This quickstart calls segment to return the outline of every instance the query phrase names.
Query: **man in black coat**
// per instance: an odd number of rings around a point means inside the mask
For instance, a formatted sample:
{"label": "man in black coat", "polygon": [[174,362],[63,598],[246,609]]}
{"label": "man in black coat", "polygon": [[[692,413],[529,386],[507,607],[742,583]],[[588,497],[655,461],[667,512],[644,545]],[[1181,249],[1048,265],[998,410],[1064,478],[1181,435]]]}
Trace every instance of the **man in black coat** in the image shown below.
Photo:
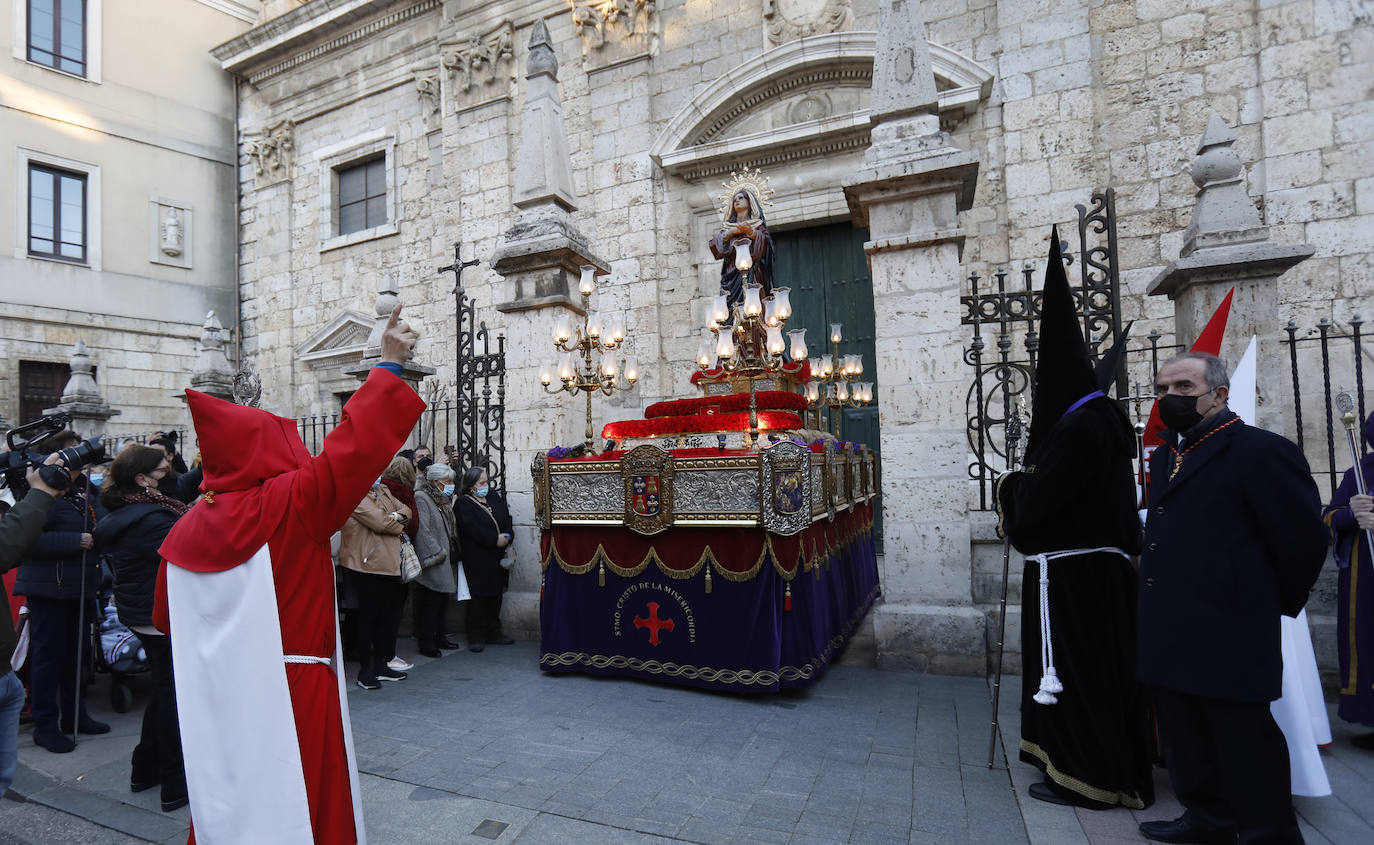
{"label": "man in black coat", "polygon": [[1155,689],[1161,736],[1174,789],[1186,811],[1178,820],[1141,823],[1143,835],[1164,842],[1265,842],[1302,842],[1290,796],[1290,767],[1285,739],[1270,713],[1270,702],[1281,695],[1280,615],[1297,616],[1327,556],[1318,493],[1303,453],[1285,437],[1244,424],[1226,405],[1229,386],[1225,365],[1215,356],[1189,352],[1165,364],[1155,378],[1161,416],[1171,435],[1152,457],[1149,507],[1139,577],[1139,679]]}
{"label": "man in black coat", "polygon": [[[30,710],[34,721],[34,743],[54,753],[71,752],[76,743],[64,733],[103,734],[110,730],[108,725],[93,718],[85,711],[84,692],[78,685],[78,662],[89,624],[95,617],[94,599],[101,575],[93,533],[102,511],[83,472],[69,469],[73,482],[49,507],[43,530],[19,568],[13,594],[25,596],[29,612],[30,649],[29,654]],[[81,442],[73,432],[60,432],[49,440],[54,451]]]}

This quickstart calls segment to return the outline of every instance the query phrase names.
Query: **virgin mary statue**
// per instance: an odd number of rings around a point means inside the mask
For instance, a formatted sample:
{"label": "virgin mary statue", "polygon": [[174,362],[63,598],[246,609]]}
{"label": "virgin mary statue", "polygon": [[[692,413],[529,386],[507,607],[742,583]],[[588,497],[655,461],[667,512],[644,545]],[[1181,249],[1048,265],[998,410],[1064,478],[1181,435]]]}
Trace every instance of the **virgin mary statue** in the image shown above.
{"label": "virgin mary statue", "polygon": [[748,243],[753,265],[748,272],[749,281],[761,285],[763,298],[772,293],[774,247],[764,216],[758,188],[753,185],[731,186],[728,182],[726,186],[735,188],[730,194],[724,222],[710,242],[711,254],[721,260],[721,288],[727,295],[730,310],[743,301],[744,278],[736,263],[736,244],[740,242]]}

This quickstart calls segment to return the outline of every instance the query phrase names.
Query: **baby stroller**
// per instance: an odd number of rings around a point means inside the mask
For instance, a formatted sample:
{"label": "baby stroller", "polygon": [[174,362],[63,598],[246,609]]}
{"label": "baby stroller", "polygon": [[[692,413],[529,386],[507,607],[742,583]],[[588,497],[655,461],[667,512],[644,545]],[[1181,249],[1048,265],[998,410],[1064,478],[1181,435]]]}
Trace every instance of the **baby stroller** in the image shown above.
{"label": "baby stroller", "polygon": [[111,677],[110,694],[110,705],[116,713],[125,713],[132,707],[133,694],[127,679],[131,676],[148,670],[147,657],[138,636],[119,620],[113,598],[102,598],[101,617],[97,623],[92,651],[96,672],[108,673]]}

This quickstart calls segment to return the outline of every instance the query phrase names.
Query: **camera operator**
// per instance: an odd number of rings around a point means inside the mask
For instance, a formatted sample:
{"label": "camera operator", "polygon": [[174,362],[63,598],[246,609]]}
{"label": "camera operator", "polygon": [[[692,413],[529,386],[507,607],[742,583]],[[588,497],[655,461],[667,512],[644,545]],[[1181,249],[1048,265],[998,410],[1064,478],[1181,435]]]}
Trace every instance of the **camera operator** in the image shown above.
{"label": "camera operator", "polygon": [[[11,660],[16,644],[15,628],[4,586],[0,582],[0,673],[0,735],[0,797],[4,794],[12,782],[17,766],[18,721],[25,697],[23,684],[11,668]],[[50,507],[61,492],[43,481],[37,467],[31,467],[25,476],[30,491],[0,519],[0,574],[14,568],[38,538]],[[59,460],[56,454],[46,460],[50,464]]]}
{"label": "camera operator", "polygon": [[[73,482],[49,507],[43,530],[20,567],[13,593],[26,597],[29,610],[30,652],[30,709],[34,721],[34,743],[54,753],[68,753],[76,747],[73,739],[64,735],[74,728],[85,734],[107,734],[109,726],[90,717],[80,696],[79,644],[83,634],[81,621],[95,618],[91,602],[100,583],[99,557],[94,550],[94,533],[99,504],[80,468],[68,470]],[[72,431],[61,431],[45,441],[55,451],[80,443],[80,438]]]}

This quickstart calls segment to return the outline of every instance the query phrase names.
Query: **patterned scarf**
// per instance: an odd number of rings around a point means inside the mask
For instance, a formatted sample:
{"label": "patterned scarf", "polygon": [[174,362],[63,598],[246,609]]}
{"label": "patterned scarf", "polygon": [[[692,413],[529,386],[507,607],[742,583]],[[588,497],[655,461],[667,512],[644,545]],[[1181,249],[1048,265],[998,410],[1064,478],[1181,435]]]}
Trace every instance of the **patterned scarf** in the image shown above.
{"label": "patterned scarf", "polygon": [[176,499],[163,494],[154,487],[144,488],[143,492],[129,493],[120,493],[119,500],[124,506],[141,503],[147,503],[162,506],[174,512],[178,517],[183,516],[189,511],[190,506]]}

